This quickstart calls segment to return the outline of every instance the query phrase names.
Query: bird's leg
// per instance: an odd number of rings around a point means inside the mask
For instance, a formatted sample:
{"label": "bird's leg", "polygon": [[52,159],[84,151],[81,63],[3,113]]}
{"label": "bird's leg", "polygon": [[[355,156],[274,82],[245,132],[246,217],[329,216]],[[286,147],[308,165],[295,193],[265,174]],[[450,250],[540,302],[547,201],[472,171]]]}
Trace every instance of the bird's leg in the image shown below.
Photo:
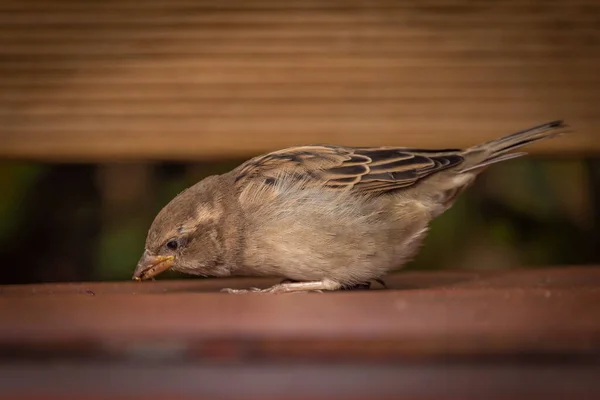
{"label": "bird's leg", "polygon": [[333,291],[341,288],[342,286],[340,283],[325,279],[320,281],[295,282],[287,283],[281,283],[265,289],[252,288],[248,289],[228,289],[230,288],[222,289],[221,291],[235,294],[252,293],[275,293],[273,294],[286,293],[311,292],[311,291],[320,292],[327,290],[328,291]]}

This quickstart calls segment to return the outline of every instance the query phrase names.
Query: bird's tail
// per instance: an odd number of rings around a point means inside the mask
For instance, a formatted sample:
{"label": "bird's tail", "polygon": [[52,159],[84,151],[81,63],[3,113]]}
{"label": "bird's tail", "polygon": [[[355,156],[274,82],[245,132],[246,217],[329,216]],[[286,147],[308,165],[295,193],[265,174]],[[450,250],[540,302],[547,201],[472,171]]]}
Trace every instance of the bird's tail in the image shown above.
{"label": "bird's tail", "polygon": [[527,152],[509,153],[513,150],[534,142],[552,138],[559,136],[567,132],[568,126],[564,124],[562,120],[557,120],[514,133],[497,139],[486,142],[468,149],[464,151],[465,162],[464,167],[459,172],[466,172],[481,168],[491,164],[525,155]]}

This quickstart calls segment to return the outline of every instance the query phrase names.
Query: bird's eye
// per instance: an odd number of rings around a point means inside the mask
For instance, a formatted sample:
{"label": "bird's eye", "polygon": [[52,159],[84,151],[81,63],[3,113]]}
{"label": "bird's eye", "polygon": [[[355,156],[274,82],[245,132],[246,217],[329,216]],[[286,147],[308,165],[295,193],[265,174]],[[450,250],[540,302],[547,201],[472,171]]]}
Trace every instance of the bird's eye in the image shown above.
{"label": "bird's eye", "polygon": [[166,245],[169,249],[174,250],[176,250],[178,246],[178,242],[175,240],[169,240]]}

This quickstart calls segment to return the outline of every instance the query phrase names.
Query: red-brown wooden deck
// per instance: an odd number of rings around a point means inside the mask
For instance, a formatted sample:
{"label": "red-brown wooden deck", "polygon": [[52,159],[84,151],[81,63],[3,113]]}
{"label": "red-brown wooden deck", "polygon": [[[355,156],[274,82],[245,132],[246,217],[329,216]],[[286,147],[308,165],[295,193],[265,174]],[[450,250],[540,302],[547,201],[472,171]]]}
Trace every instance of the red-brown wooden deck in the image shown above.
{"label": "red-brown wooden deck", "polygon": [[217,292],[223,286],[269,285],[277,280],[261,279],[204,280],[26,285],[0,287],[0,376],[4,398],[19,394],[37,399],[102,397],[111,394],[120,398],[176,398],[175,394],[188,398],[408,398],[413,399],[524,398],[600,398],[600,267],[578,267],[478,273],[470,272],[405,272],[386,279],[389,289],[335,293],[283,295],[233,295]]}

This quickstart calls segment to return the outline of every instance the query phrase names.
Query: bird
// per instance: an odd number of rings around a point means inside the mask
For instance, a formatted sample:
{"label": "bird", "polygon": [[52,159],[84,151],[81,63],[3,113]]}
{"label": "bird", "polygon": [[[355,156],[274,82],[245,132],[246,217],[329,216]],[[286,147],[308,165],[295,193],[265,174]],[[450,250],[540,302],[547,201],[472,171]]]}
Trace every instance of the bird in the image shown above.
{"label": "bird", "polygon": [[388,146],[380,147],[350,147],[334,145],[305,145],[282,149],[254,157],[226,173],[207,177],[179,193],[158,212],[148,230],[143,253],[131,278],[142,282],[170,269],[186,274],[208,277],[249,276],[269,276],[283,278],[282,282],[263,289],[252,287],[245,289],[222,288],[223,293],[296,293],[338,291],[354,287],[362,288],[371,281],[379,281],[389,273],[399,270],[419,253],[431,222],[451,207],[457,199],[488,166],[528,154],[512,151],[531,143],[553,138],[568,132],[568,126],[561,120],[549,122],[463,149],[430,149]]}

